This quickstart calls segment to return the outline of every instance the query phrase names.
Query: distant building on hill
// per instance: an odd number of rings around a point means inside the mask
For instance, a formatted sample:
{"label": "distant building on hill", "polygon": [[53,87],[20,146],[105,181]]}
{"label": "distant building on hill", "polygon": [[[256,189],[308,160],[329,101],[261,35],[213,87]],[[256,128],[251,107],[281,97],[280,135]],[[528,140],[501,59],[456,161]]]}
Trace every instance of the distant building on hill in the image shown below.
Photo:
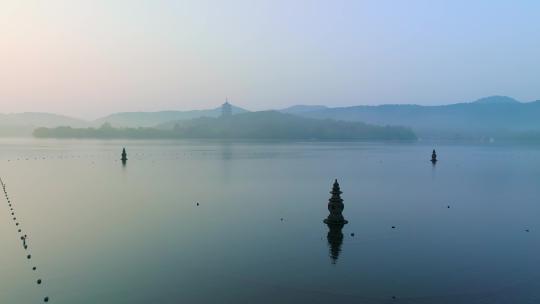
{"label": "distant building on hill", "polygon": [[222,106],[222,112],[221,116],[224,117],[228,117],[232,116],[232,107],[230,103],[229,103],[227,99],[226,101]]}

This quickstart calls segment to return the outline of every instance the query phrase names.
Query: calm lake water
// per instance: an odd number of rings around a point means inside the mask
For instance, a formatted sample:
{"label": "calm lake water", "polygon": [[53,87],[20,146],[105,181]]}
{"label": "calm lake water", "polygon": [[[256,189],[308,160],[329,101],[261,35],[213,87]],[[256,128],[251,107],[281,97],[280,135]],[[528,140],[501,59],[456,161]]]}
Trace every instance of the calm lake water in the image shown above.
{"label": "calm lake water", "polygon": [[[539,303],[540,296],[540,146],[409,143],[224,143],[197,141],[102,141],[3,139],[0,143],[0,174],[16,213],[14,221],[6,199],[0,198],[0,303],[42,303],[45,296],[51,297],[49,303],[454,303]],[[338,178],[342,187],[347,225],[331,232],[322,221],[328,214],[327,204],[334,177]],[[433,145],[437,150],[440,160],[435,167],[429,162]],[[119,160],[122,146],[127,149],[129,159],[125,168]],[[18,227],[28,236],[28,249],[24,250]]]}

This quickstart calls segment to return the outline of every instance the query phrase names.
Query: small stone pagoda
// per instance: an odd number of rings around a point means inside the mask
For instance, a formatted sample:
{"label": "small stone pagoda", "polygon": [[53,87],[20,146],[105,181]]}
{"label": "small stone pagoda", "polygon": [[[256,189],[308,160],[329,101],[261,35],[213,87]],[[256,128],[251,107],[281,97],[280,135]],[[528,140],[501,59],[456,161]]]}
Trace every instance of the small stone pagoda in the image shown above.
{"label": "small stone pagoda", "polygon": [[432,155],[431,161],[432,163],[436,163],[437,161],[437,155],[435,150],[433,150]]}
{"label": "small stone pagoda", "polygon": [[337,178],[334,182],[333,187],[331,193],[332,195],[328,203],[328,209],[330,213],[328,217],[323,222],[330,225],[337,225],[341,224],[342,225],[348,223],[344,218],[342,214],[344,208],[343,199],[341,199],[341,194],[342,194]]}
{"label": "small stone pagoda", "polygon": [[126,162],[127,160],[127,154],[125,149],[124,147],[122,153],[121,158],[122,162]]}

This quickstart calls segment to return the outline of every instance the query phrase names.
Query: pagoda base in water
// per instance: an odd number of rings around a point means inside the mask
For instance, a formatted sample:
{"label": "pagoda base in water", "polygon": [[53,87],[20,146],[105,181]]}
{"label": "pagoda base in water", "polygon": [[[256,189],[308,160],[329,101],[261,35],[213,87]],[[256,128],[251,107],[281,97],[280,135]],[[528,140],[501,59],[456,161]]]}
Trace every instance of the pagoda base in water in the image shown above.
{"label": "pagoda base in water", "polygon": [[344,219],[342,220],[336,220],[328,219],[328,218],[323,220],[324,223],[330,225],[343,225],[348,223],[348,221]]}

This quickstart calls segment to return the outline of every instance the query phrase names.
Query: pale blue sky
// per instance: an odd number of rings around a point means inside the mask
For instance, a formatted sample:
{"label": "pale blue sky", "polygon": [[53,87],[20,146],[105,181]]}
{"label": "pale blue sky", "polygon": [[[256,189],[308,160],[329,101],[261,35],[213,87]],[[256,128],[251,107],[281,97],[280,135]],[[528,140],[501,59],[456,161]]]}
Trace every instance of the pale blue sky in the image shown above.
{"label": "pale blue sky", "polygon": [[295,104],[323,104],[334,106],[392,103],[438,104],[472,100],[489,95],[508,95],[524,101],[540,99],[540,1],[383,1],[262,1],[70,0],[0,0],[0,112],[47,111],[92,118],[114,111],[144,111],[203,108],[217,106],[227,97],[235,104],[252,110],[284,107]]}

